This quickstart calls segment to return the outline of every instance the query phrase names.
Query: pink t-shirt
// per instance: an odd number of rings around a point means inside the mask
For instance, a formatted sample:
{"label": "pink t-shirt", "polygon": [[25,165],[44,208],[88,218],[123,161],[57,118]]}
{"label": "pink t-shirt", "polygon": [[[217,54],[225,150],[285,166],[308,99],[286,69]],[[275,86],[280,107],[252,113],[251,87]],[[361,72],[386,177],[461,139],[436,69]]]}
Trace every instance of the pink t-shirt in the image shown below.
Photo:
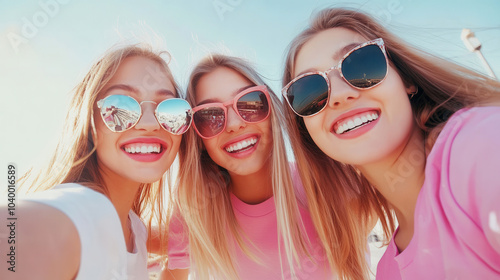
{"label": "pink t-shirt", "polygon": [[[250,205],[243,202],[231,193],[231,200],[234,212],[238,222],[244,232],[253,243],[261,250],[263,254],[257,254],[265,265],[259,265],[246,256],[241,249],[237,247],[234,259],[241,280],[250,279],[269,280],[282,279],[281,275],[280,254],[284,270],[284,279],[291,279],[283,242],[281,242],[281,252],[279,251],[278,244],[277,221],[274,201],[273,197],[257,205]],[[326,256],[308,211],[304,206],[298,206],[309,239],[311,243],[310,253],[314,262],[306,257],[302,258],[301,263],[302,269],[294,268],[298,279],[334,279],[334,275],[328,264]],[[173,218],[170,225],[168,255],[168,269],[185,269],[190,267],[187,231],[178,217]],[[296,174],[294,178],[294,183],[298,190],[299,201],[305,201],[302,185]],[[305,204],[299,202],[299,205]]]}
{"label": "pink t-shirt", "polygon": [[399,253],[393,238],[378,265],[376,279],[500,279],[500,107],[476,107],[471,109],[462,109],[453,115],[443,129],[427,159],[424,184],[419,194],[415,210],[414,233],[412,240],[404,251]]}

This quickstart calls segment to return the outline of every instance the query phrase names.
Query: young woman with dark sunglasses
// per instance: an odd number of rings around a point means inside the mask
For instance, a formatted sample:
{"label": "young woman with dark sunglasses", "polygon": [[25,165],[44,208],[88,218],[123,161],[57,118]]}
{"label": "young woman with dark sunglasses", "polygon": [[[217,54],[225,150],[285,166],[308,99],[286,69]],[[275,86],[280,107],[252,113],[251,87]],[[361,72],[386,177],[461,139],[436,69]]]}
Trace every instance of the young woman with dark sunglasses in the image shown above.
{"label": "young woman with dark sunglasses", "polygon": [[[24,186],[36,191],[23,198],[16,209],[17,224],[15,251],[17,265],[14,273],[2,268],[3,279],[148,279],[146,242],[148,234],[140,216],[148,210],[161,216],[153,216],[161,221],[164,175],[176,156],[181,140],[181,134],[186,131],[191,122],[191,108],[186,101],[178,98],[179,91],[167,64],[159,53],[153,52],[149,47],[133,45],[110,51],[94,64],[74,93],[66,120],[64,133],[48,167],[38,174],[24,177]],[[2,208],[2,213],[8,211]]]}
{"label": "young woman with dark sunglasses", "polygon": [[175,210],[169,228],[168,261],[162,273],[162,279],[187,279],[188,272],[197,279],[332,279],[333,273],[328,264],[306,207],[302,187],[297,176],[292,178],[281,129],[284,122],[282,108],[279,99],[264,83],[258,74],[242,59],[221,55],[211,55],[200,62],[192,72],[187,93],[189,102],[193,105],[193,130],[185,135],[180,150],[180,171],[178,188],[174,193]]}
{"label": "young woman with dark sunglasses", "polygon": [[[500,161],[500,82],[410,47],[388,31],[369,16],[358,11],[343,9],[327,9],[320,12],[313,20],[310,26],[292,41],[287,57],[283,82],[283,94],[288,103],[286,113],[290,128],[290,136],[312,212],[320,215],[312,217],[319,231],[326,232],[323,244],[336,259],[329,261],[335,264],[350,258],[349,244],[355,242],[351,236],[342,234],[359,216],[364,217],[370,212],[348,214],[342,209],[344,200],[351,200],[359,204],[369,205],[379,215],[387,238],[393,236],[383,257],[378,265],[376,279],[498,279],[500,275],[500,175],[498,168]],[[338,269],[345,271],[344,275],[349,276],[347,267],[338,265]],[[343,244],[341,248],[328,248],[328,244]],[[393,213],[400,226],[395,230]],[[337,172],[347,167],[349,172]],[[351,184],[359,180],[362,184]]]}

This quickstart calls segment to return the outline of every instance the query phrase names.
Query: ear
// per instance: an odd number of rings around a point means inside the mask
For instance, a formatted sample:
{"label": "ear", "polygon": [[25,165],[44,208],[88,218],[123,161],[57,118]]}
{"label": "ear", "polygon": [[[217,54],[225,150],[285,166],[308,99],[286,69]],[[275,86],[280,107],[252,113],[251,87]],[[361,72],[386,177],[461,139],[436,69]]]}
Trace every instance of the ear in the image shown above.
{"label": "ear", "polygon": [[405,86],[406,91],[409,96],[412,96],[416,94],[418,89],[418,87],[416,85],[412,84],[411,85]]}

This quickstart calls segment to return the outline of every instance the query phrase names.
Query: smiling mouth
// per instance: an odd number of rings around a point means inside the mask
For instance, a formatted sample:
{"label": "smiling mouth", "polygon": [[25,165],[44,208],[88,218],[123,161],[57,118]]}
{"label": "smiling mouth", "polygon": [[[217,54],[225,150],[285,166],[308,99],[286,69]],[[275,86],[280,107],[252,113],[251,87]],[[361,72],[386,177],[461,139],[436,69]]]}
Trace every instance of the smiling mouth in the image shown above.
{"label": "smiling mouth", "polygon": [[256,137],[252,137],[229,145],[223,148],[229,153],[236,153],[245,151],[250,149],[254,146],[255,146],[258,140],[258,138]]}
{"label": "smiling mouth", "polygon": [[336,123],[333,130],[335,133],[340,135],[357,129],[366,125],[373,121],[377,120],[379,117],[379,112],[373,111],[365,112],[342,120]]}
{"label": "smiling mouth", "polygon": [[157,143],[136,143],[132,144],[127,144],[122,147],[122,151],[123,149],[126,153],[133,154],[160,154],[163,150],[163,148],[161,144]]}

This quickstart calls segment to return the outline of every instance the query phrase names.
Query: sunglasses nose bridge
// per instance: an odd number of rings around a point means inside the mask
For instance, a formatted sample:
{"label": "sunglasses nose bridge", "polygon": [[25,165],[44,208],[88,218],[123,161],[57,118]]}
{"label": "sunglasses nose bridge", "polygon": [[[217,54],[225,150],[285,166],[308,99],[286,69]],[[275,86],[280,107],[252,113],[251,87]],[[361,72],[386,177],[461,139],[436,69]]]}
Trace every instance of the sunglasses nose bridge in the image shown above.
{"label": "sunglasses nose bridge", "polygon": [[[155,112],[157,105],[157,103],[153,101],[143,101],[139,103],[139,104],[141,108],[141,115],[136,125],[137,130],[138,129],[155,130],[159,128],[159,125]],[[143,103],[148,103],[150,104],[145,104]]]}
{"label": "sunglasses nose bridge", "polygon": [[232,106],[228,106],[232,104],[230,104],[226,106],[227,110],[226,117],[226,130],[229,131],[235,131],[242,127],[243,127],[247,126],[245,122],[235,110]]}
{"label": "sunglasses nose bridge", "polygon": [[359,90],[351,85],[347,82],[339,71],[337,75],[329,75],[330,88],[328,106],[332,108],[335,108],[346,102],[359,98],[360,94]]}
{"label": "sunglasses nose bridge", "polygon": [[[152,112],[154,116],[157,105],[159,104],[153,101],[143,101],[139,103],[140,108],[141,106],[142,115],[143,115],[147,112]],[[150,103],[150,105],[148,106],[143,106],[144,103]]]}
{"label": "sunglasses nose bridge", "polygon": [[330,68],[325,71],[324,72],[325,75],[328,76],[329,76],[332,71],[337,69],[337,66],[334,66]]}
{"label": "sunglasses nose bridge", "polygon": [[[325,76],[329,79],[330,79],[334,76],[337,76],[334,74],[338,74],[338,77],[342,77],[340,66],[341,65],[337,65],[330,68],[323,72]],[[335,70],[337,71],[334,71]]]}

